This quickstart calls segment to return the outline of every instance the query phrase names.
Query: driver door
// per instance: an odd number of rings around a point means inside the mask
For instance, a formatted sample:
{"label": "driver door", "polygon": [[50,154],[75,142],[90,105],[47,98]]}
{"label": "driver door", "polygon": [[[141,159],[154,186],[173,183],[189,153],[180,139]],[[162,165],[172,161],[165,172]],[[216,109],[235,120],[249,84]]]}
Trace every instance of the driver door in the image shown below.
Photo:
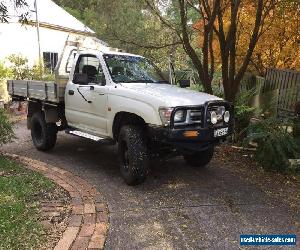
{"label": "driver door", "polygon": [[66,117],[69,125],[76,128],[97,135],[107,136],[107,97],[108,89],[100,61],[95,55],[87,54],[79,55],[75,69],[73,80],[67,85],[65,97],[66,101]]}

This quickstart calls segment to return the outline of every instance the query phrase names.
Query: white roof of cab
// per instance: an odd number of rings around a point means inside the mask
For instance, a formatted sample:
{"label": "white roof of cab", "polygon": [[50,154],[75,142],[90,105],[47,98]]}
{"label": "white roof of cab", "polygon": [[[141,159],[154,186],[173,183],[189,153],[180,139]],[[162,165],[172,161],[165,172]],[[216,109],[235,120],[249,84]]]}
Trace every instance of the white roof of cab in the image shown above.
{"label": "white roof of cab", "polygon": [[114,48],[106,46],[104,46],[100,49],[88,49],[82,50],[78,53],[81,54],[101,54],[116,55],[120,55],[129,56],[145,58],[143,56],[135,54],[127,53],[128,52],[115,51]]}
{"label": "white roof of cab", "polygon": [[135,54],[128,53],[126,52],[116,51],[109,47],[106,49],[104,49],[100,51],[104,54],[119,55],[133,56],[136,57],[143,57],[143,56]]}
{"label": "white roof of cab", "polygon": [[[39,22],[42,23],[74,30],[77,31],[89,33],[96,33],[86,26],[62,8],[50,0],[37,0],[37,6]],[[35,0],[26,0],[28,7],[25,6],[21,8],[15,8],[12,4],[13,1],[9,0],[1,0],[8,8],[9,22],[17,22],[20,15],[26,13],[30,13],[27,20],[35,22],[35,9],[34,4]]]}

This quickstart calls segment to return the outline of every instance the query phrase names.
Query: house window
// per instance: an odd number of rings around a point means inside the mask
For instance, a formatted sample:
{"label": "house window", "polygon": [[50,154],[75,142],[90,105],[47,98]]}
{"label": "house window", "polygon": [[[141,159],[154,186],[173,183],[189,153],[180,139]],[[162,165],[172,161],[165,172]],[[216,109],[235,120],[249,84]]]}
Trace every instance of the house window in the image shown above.
{"label": "house window", "polygon": [[51,71],[52,72],[53,72],[55,68],[58,61],[58,53],[50,52],[43,52],[43,58],[45,67]]}

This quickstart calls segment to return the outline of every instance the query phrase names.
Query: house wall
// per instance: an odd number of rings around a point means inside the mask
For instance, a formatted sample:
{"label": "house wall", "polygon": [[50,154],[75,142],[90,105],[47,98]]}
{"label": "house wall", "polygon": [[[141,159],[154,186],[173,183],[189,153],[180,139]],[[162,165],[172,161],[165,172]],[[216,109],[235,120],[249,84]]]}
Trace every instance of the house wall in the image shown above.
{"label": "house wall", "polygon": [[[36,64],[38,64],[39,56],[39,51],[37,33],[37,27],[30,25],[22,25],[19,23],[0,23],[0,62],[2,62],[9,67],[9,63],[7,57],[13,54],[20,54],[28,59],[28,66],[31,67]],[[83,35],[73,32],[65,31],[57,29],[53,29],[45,27],[40,27],[40,34],[41,56],[43,61],[43,52],[47,52],[58,53],[58,58],[59,58],[63,50],[66,41],[69,34],[78,37],[87,37]],[[9,98],[6,88],[6,79],[0,79],[0,102],[7,102]]]}
{"label": "house wall", "polygon": [[[18,23],[0,23],[0,61],[4,61],[9,55],[14,54],[20,54],[26,57],[29,62],[29,66],[32,66],[38,62],[39,55],[39,51],[37,33],[37,29],[35,26],[27,25],[22,25]],[[40,37],[41,53],[43,57],[43,52],[51,52],[58,53],[58,56],[60,56],[66,41],[69,32],[59,30],[55,30],[43,27],[40,27]]]}

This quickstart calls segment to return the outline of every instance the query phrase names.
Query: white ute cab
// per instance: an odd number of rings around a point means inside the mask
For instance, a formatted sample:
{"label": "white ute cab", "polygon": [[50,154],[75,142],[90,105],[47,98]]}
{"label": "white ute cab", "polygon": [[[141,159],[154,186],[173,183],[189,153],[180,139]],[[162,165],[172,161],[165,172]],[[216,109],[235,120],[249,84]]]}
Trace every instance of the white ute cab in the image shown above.
{"label": "white ute cab", "polygon": [[[81,49],[73,45],[66,49],[56,69],[56,82],[28,81],[8,80],[8,90],[14,100],[28,100],[28,127],[31,131],[33,143],[38,150],[47,151],[55,146],[58,131],[65,131],[70,134],[101,142],[118,144],[118,150],[121,174],[128,185],[135,185],[144,181],[148,173],[150,160],[156,156],[182,155],[189,166],[202,167],[208,164],[212,158],[215,144],[224,139],[232,133],[233,121],[233,109],[232,105],[215,96],[177,87],[171,84],[164,78],[159,69],[148,60],[142,56],[112,51],[108,49],[87,50]],[[68,65],[70,57],[76,56],[71,70]]]}

